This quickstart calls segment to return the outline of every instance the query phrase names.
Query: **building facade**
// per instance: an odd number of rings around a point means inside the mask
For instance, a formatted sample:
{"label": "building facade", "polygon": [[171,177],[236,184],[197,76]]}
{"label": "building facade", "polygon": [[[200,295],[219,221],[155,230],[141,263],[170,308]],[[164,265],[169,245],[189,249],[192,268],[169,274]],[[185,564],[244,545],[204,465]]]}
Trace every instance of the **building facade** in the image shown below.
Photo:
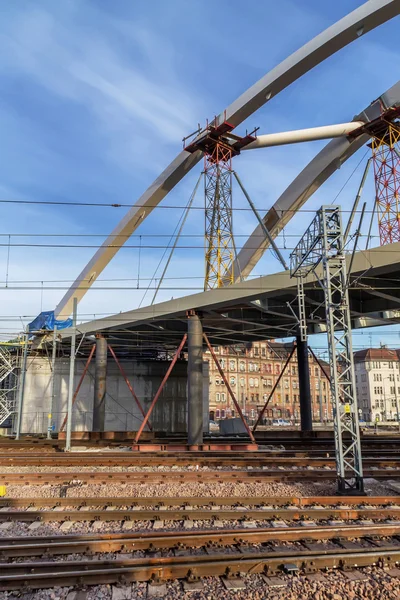
{"label": "building facade", "polygon": [[[268,341],[261,341],[253,344],[221,347],[215,349],[220,364],[242,411],[249,423],[254,423],[268,398],[282,371],[294,345]],[[300,422],[300,407],[298,370],[296,353],[295,351],[270,401],[264,416],[268,424],[275,419],[281,418],[294,422]],[[206,351],[203,358],[209,362],[210,385],[209,394],[210,420],[216,420],[238,416],[231,398],[210,353]],[[310,377],[313,421],[327,422],[332,420],[332,406],[328,380],[315,360],[310,357]],[[329,377],[329,365],[320,360],[325,372]]]}
{"label": "building facade", "polygon": [[360,415],[363,420],[375,422],[392,421],[397,421],[399,417],[400,387],[400,350],[383,348],[372,348],[358,351],[354,353],[357,394]]}

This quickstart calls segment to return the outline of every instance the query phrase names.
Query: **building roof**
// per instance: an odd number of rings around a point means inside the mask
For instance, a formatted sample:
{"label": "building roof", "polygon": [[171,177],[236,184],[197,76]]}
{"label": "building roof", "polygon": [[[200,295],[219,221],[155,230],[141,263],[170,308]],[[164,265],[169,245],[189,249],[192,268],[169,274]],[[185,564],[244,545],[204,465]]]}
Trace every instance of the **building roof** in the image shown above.
{"label": "building roof", "polygon": [[358,351],[354,353],[354,358],[355,362],[362,362],[370,360],[374,361],[378,360],[395,361],[400,361],[400,349],[376,348],[371,348]]}

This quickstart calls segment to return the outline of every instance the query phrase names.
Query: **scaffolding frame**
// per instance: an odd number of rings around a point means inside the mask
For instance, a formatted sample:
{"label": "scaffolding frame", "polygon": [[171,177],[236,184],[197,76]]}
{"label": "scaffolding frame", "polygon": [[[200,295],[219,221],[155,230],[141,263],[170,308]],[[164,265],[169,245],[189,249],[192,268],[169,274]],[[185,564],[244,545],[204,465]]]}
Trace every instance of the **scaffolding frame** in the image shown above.
{"label": "scaffolding frame", "polygon": [[[304,286],[304,277],[313,272],[316,276],[324,292],[330,372],[330,383],[334,416],[334,431],[338,494],[363,494],[364,490],[360,436],[351,332],[351,323],[348,292],[348,282],[340,206],[331,205],[321,207],[307,230],[291,255],[291,276],[301,280]],[[315,270],[322,262],[322,278],[317,275]],[[303,294],[302,304],[305,312],[305,299]]]}
{"label": "scaffolding frame", "polygon": [[400,197],[400,128],[393,123],[389,123],[386,129],[374,135],[371,143],[374,171],[376,198],[376,203],[380,240],[380,244],[384,245],[400,241],[400,209],[399,205]]}

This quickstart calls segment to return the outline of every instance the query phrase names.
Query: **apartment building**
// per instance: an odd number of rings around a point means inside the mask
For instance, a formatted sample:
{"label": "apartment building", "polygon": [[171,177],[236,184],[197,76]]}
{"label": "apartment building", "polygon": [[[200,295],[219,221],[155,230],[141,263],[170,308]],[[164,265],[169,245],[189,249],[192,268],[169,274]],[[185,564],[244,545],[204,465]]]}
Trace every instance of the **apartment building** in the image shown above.
{"label": "apartment building", "polygon": [[372,348],[358,351],[354,353],[357,394],[360,415],[363,420],[377,422],[398,420],[400,396],[400,350],[383,348]]}
{"label": "apartment building", "polygon": [[[293,345],[269,341],[215,348],[216,355],[242,411],[250,423],[255,422],[282,371],[292,349]],[[269,403],[265,416],[268,423],[274,419],[283,418],[298,423],[300,419],[299,386],[296,352],[294,353]],[[210,354],[207,350],[203,358],[209,362],[210,384],[210,419],[217,420],[237,416],[234,404]],[[316,362],[310,356],[310,377],[313,421],[323,422],[332,421],[332,407],[328,380]],[[329,365],[321,360],[324,370],[329,376]]]}

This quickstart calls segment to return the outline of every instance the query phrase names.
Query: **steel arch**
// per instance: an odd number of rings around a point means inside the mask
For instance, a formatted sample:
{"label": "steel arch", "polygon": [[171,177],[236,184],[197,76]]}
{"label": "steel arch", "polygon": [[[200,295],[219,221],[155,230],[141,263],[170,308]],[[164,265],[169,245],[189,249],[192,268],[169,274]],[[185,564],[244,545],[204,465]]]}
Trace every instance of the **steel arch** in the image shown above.
{"label": "steel arch", "polygon": [[[314,67],[342,48],[400,13],[400,0],[369,0],[310,41],[278,65],[251,87],[226,109],[220,115],[236,126],[284,89]],[[80,301],[87,291],[118,251],[123,239],[127,240],[148,215],[200,160],[202,156],[201,151],[191,155],[183,150],[150,186],[112,232],[82,271],[55,309],[55,318],[67,318],[71,313],[74,296]]]}

